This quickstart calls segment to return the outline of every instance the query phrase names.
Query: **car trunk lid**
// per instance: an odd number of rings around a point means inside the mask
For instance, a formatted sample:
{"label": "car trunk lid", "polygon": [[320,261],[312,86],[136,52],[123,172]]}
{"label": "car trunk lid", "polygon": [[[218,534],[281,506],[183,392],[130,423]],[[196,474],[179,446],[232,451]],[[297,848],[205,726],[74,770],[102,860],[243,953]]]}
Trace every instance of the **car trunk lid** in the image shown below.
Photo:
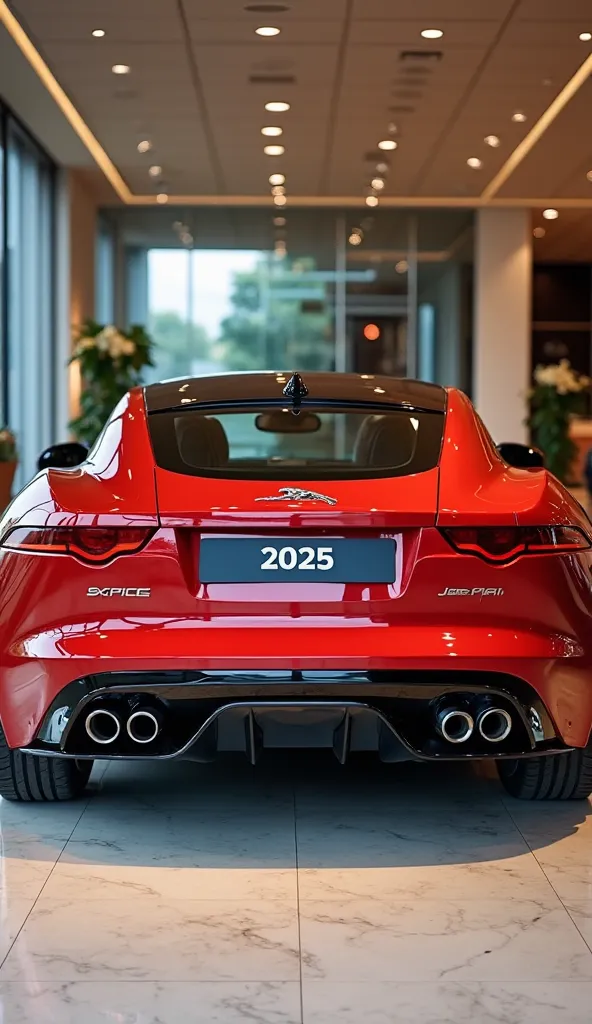
{"label": "car trunk lid", "polygon": [[[414,475],[361,480],[301,481],[282,481],[211,478],[182,475],[156,467],[156,485],[159,516],[163,526],[227,530],[306,529],[345,528],[349,530],[431,526],[435,523],[437,511],[438,475],[437,467]],[[295,496],[294,488],[304,493]]]}

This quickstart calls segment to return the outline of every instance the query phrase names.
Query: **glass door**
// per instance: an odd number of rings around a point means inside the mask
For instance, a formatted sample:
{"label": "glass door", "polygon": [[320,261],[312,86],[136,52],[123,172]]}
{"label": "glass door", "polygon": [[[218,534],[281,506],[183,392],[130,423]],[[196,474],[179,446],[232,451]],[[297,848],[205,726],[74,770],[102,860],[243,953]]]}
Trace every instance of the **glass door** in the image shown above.
{"label": "glass door", "polygon": [[347,368],[353,372],[402,376],[413,375],[414,359],[414,307],[413,303],[414,257],[410,248],[410,229],[413,219],[406,211],[390,210],[376,210],[371,215],[349,210],[343,218],[345,231],[341,243],[344,249],[345,279],[345,321]]}

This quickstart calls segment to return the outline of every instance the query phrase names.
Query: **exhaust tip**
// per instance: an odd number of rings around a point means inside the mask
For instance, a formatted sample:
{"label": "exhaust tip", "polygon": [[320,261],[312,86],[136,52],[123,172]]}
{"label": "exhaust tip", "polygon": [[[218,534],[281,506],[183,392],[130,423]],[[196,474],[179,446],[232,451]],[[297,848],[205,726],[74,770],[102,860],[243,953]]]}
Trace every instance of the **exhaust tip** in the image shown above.
{"label": "exhaust tip", "polygon": [[508,711],[501,708],[491,707],[479,714],[478,721],[478,727],[480,735],[487,741],[493,743],[499,743],[506,739],[512,728],[512,719]]}
{"label": "exhaust tip", "polygon": [[132,713],[127,722],[127,732],[131,739],[136,743],[144,744],[154,741],[160,732],[161,724],[159,718],[156,714],[151,711],[145,710],[139,710]]}
{"label": "exhaust tip", "polygon": [[451,743],[465,743],[471,736],[474,729],[474,721],[471,715],[467,711],[452,708],[447,710],[443,710],[438,713],[436,722],[438,730],[445,740]]}
{"label": "exhaust tip", "polygon": [[90,712],[86,718],[85,723],[85,728],[88,735],[96,744],[107,745],[112,743],[119,737],[121,730],[121,725],[118,716],[113,712],[104,708],[99,708]]}

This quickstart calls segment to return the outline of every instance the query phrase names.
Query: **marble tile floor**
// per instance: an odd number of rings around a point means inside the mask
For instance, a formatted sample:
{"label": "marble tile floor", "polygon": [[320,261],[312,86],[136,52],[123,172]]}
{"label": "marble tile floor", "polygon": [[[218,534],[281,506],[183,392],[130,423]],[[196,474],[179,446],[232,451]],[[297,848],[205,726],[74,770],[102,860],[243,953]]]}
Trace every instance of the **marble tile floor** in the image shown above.
{"label": "marble tile floor", "polygon": [[589,804],[525,804],[505,796],[489,766],[385,766],[365,757],[342,768],[327,754],[266,756],[254,770],[240,757],[212,764],[111,765],[94,776],[87,798],[69,805],[0,805],[0,1024],[428,1024],[589,1024],[592,1020],[592,810]]}

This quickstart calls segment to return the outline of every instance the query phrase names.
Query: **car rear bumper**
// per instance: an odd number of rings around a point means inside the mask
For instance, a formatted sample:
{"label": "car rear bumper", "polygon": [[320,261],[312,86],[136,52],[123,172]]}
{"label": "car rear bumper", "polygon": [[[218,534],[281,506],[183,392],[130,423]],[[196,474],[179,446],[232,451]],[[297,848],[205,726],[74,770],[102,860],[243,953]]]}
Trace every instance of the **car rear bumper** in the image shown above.
{"label": "car rear bumper", "polygon": [[[293,747],[330,747],[342,762],[352,751],[375,750],[383,761],[461,759],[531,756],[568,749],[534,688],[518,678],[491,672],[407,671],[342,672],[268,670],[257,672],[104,672],[73,681],[58,693],[45,713],[32,741],[21,745],[31,752],[81,758],[184,758],[206,761],[223,751],[243,751],[253,763],[264,748]],[[467,711],[474,727],[466,742],[449,742],[439,729],[439,714],[451,710]],[[511,731],[502,742],[488,740],[478,728],[481,714],[492,707],[503,710],[511,723]],[[129,725],[138,711],[152,715],[158,727],[151,742],[136,741]],[[119,725],[112,741],[95,740],[87,725],[96,714],[106,713]]]}
{"label": "car rear bumper", "polygon": [[[592,657],[573,637],[505,627],[420,625],[327,619],[323,621],[290,619],[289,624],[247,625],[239,620],[174,624],[174,619],[158,625],[143,619],[75,625],[40,632],[14,642],[1,668],[0,717],[10,747],[30,748],[49,710],[73,681],[99,678],[96,673],[134,673],[137,681],[161,673],[164,680],[187,679],[195,680],[201,673],[236,674],[228,683],[225,701],[262,699],[258,689],[236,689],[242,673],[268,674],[282,681],[282,700],[310,696],[293,687],[294,673],[313,673],[316,697],[344,701],[351,687],[329,693],[326,673],[336,673],[341,681],[353,673],[365,680],[351,699],[368,704],[370,680],[379,676],[400,682],[434,674],[461,689],[468,684],[487,684],[496,674],[511,682],[504,685],[525,708],[538,699],[552,723],[554,734],[566,747],[585,747],[592,728]],[[202,700],[206,692],[201,688],[191,699]]]}

